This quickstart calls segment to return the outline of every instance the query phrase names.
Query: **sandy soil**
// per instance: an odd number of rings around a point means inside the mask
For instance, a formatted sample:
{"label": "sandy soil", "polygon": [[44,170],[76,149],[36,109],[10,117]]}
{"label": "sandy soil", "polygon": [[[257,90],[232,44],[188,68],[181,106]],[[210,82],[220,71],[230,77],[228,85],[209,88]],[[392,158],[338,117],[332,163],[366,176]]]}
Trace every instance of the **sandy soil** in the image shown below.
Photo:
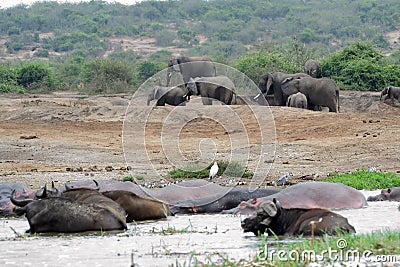
{"label": "sandy soil", "polygon": [[[263,120],[257,121],[252,114],[247,113],[248,106],[231,106],[232,112],[225,112],[224,106],[204,107],[195,99],[185,107],[164,107],[150,108],[150,115],[146,116],[137,111],[149,109],[145,104],[141,107],[135,106],[135,112],[126,113],[130,106],[131,95],[120,95],[88,97],[65,93],[46,95],[0,95],[0,180],[22,182],[33,188],[38,188],[46,182],[55,181],[60,183],[85,179],[119,179],[129,175],[140,176],[142,184],[160,183],[169,179],[168,172],[178,165],[170,156],[176,146],[184,158],[195,160],[199,158],[213,159],[201,154],[205,151],[216,152],[216,160],[226,160],[246,148],[251,153],[246,164],[249,169],[261,173],[264,185],[269,185],[288,170],[294,174],[293,182],[309,179],[320,179],[333,172],[346,172],[373,166],[382,171],[400,173],[400,103],[393,106],[379,101],[379,93],[367,92],[344,92],[340,93],[341,113],[317,112],[284,107],[257,107],[265,110],[266,114],[272,113],[274,121],[268,120],[271,139],[264,141],[260,127]],[[133,142],[126,144],[126,131],[130,125],[123,119],[134,116],[144,123],[145,131],[145,153],[132,153],[144,145],[140,137],[133,136]],[[262,161],[257,167],[260,157],[258,148],[263,145],[272,147],[276,152],[261,157]],[[238,116],[245,128],[225,127],[224,121],[236,121]],[[173,131],[178,139],[171,138],[163,139],[164,129]],[[183,118],[188,110],[196,110],[194,117]],[[202,140],[210,140],[214,142],[210,149]],[[180,111],[179,121],[171,113]]]}

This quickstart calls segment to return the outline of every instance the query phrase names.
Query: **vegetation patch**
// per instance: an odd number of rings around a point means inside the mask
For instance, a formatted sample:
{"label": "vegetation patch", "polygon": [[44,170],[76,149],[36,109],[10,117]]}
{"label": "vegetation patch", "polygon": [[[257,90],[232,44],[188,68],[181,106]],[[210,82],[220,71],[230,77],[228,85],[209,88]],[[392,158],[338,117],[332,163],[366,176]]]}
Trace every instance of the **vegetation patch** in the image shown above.
{"label": "vegetation patch", "polygon": [[144,179],[144,175],[140,174],[138,174],[134,176],[126,176],[121,179],[124,183],[126,181],[135,182],[137,180],[142,180]]}
{"label": "vegetation patch", "polygon": [[357,171],[352,173],[346,174],[339,174],[335,173],[332,177],[329,177],[324,180],[326,182],[334,182],[332,183],[338,182],[352,187],[361,190],[361,189],[372,190],[377,189],[388,188],[398,186],[400,186],[400,177],[396,174],[392,173],[374,172],[369,172],[365,169],[358,169]]}
{"label": "vegetation patch", "polygon": [[[176,169],[169,172],[170,176],[174,179],[191,178],[199,179],[204,178],[208,178],[210,169],[213,163],[204,168],[199,165],[189,165],[182,169]],[[245,168],[239,163],[235,162],[228,162],[222,161],[218,163],[219,168],[217,176],[225,175],[223,176],[240,177],[248,178],[253,176],[253,173],[249,171]]]}

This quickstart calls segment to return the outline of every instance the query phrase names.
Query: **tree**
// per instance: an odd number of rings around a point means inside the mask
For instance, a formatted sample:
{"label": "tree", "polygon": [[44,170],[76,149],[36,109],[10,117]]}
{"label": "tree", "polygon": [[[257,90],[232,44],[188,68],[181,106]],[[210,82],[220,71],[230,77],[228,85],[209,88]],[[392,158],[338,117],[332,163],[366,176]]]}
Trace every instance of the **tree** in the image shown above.
{"label": "tree", "polygon": [[55,80],[52,73],[51,73],[49,68],[44,66],[44,65],[37,62],[30,62],[25,64],[24,64],[18,68],[17,75],[17,80],[18,84],[31,91],[38,90],[50,91],[55,89],[55,84],[56,86]]}

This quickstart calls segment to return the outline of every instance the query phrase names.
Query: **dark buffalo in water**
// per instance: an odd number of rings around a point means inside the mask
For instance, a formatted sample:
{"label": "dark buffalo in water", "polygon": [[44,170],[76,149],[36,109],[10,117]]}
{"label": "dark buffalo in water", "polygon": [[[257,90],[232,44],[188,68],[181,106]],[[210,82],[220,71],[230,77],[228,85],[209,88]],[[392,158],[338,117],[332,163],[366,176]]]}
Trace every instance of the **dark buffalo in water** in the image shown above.
{"label": "dark buffalo in water", "polygon": [[[85,204],[69,199],[58,197],[51,197],[46,199],[32,200],[24,206],[15,208],[15,212],[20,216],[25,214],[29,222],[30,228],[27,232],[34,233],[60,232],[64,233],[68,233],[88,231],[97,231],[122,230],[126,229],[126,225],[125,220],[121,221],[120,217],[109,210],[93,204]],[[16,199],[10,198],[17,207],[21,204]]]}
{"label": "dark buffalo in water", "polygon": [[280,206],[279,202],[275,198],[271,201],[267,201],[260,204],[256,214],[249,217],[244,220],[241,225],[245,232],[252,232],[256,235],[261,234],[267,231],[276,235],[287,235],[291,236],[296,235],[321,235],[325,234],[334,235],[340,233],[355,233],[354,227],[348,223],[348,221],[345,217],[325,209],[285,209]]}
{"label": "dark buffalo in water", "polygon": [[[126,214],[126,222],[146,220],[153,220],[165,218],[170,214],[169,206],[168,204],[148,196],[142,195],[138,195],[133,192],[146,192],[139,186],[130,182],[108,181],[100,181],[100,182],[92,180],[91,182],[87,181],[71,184],[67,183],[60,188],[61,194],[53,186],[50,194],[55,194],[78,201],[88,203],[94,202],[100,205],[104,202],[106,207],[108,208],[112,207],[114,211],[122,214],[120,207]],[[41,192],[42,195],[49,195],[48,191],[44,188]],[[119,190],[114,188],[121,188]],[[104,191],[108,189],[111,191]]]}
{"label": "dark buffalo in water", "polygon": [[[14,198],[14,195],[10,198],[13,204],[19,207],[13,210],[19,215],[25,214],[30,225],[29,232],[33,233],[54,232],[77,232],[97,230],[105,231],[112,230],[122,230],[127,228],[126,223],[126,213],[120,205],[111,199],[101,194],[98,190],[91,188],[69,188],[58,196],[49,196],[50,194],[45,187],[35,195],[44,198],[39,200],[29,199],[22,200]],[[53,190],[51,194],[57,194]]]}
{"label": "dark buffalo in water", "polygon": [[127,223],[134,221],[149,220],[153,220],[165,218],[170,215],[169,204],[165,203],[152,198],[142,197],[128,191],[118,190],[114,190],[101,193],[105,196],[111,199],[120,205],[125,211],[127,215],[126,220]]}
{"label": "dark buffalo in water", "polygon": [[275,188],[259,188],[255,189],[247,188],[233,188],[230,190],[223,194],[219,194],[201,198],[190,200],[183,201],[179,202],[171,207],[171,212],[174,214],[184,214],[207,213],[216,213],[220,212],[224,210],[231,209],[239,205],[242,201],[246,201],[250,199],[255,198],[263,197],[271,195],[281,191],[281,189]]}
{"label": "dark buffalo in water", "polygon": [[34,195],[34,191],[30,190],[23,185],[23,184],[11,182],[0,182],[0,217],[8,217],[17,216],[17,215],[13,210],[15,206],[14,205],[11,201],[10,198],[12,194],[13,190],[15,195],[15,196],[19,198],[20,199],[31,199]]}

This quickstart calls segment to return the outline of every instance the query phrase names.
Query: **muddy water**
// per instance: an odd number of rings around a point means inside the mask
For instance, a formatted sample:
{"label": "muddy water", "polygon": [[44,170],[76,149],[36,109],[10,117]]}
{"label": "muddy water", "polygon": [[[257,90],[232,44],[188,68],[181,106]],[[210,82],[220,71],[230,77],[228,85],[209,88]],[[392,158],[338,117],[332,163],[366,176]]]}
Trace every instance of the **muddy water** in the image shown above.
{"label": "muddy water", "polygon": [[[255,256],[260,245],[260,240],[249,233],[243,233],[239,222],[244,218],[228,215],[196,215],[194,216],[174,216],[162,221],[139,224],[130,224],[128,230],[124,232],[99,234],[47,236],[34,236],[17,237],[16,233],[22,233],[30,227],[25,219],[0,220],[0,266],[129,266],[133,263],[137,266],[166,266],[170,265],[189,266],[193,265],[195,258],[204,262],[220,263],[223,259],[217,253],[232,260],[244,259],[249,260]],[[347,217],[358,233],[366,233],[377,230],[392,229],[400,229],[400,212],[398,208],[399,202],[370,202],[367,208],[355,210],[342,210],[337,212]],[[367,195],[372,195],[378,192],[363,192]]]}

